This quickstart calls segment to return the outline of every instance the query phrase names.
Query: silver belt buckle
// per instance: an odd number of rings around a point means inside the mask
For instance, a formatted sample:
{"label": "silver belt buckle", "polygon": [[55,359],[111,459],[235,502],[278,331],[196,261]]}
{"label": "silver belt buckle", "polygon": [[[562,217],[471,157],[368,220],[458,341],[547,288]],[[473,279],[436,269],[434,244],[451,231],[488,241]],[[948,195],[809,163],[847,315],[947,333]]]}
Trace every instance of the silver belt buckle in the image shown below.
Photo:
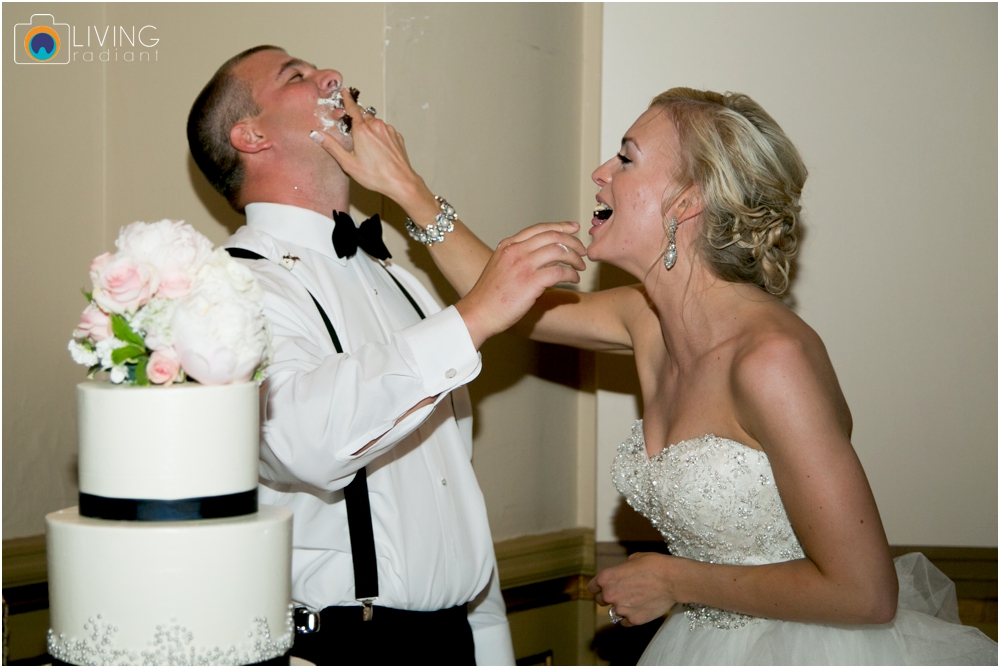
{"label": "silver belt buckle", "polygon": [[303,634],[310,634],[317,633],[320,628],[320,613],[303,606],[296,606],[293,612],[293,621],[296,633]]}

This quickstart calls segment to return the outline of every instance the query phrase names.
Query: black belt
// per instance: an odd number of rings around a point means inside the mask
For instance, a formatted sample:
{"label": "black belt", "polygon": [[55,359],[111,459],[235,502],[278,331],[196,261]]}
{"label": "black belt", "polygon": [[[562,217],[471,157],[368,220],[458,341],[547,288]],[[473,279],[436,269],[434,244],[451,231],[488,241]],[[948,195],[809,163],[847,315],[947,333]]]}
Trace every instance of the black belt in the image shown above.
{"label": "black belt", "polygon": [[[363,605],[362,620],[371,621],[374,611],[373,602],[378,596],[378,578],[371,512],[366,475],[366,470],[363,466],[357,472],[351,483],[345,487],[344,491],[355,580],[355,597]],[[332,323],[317,299],[309,293],[322,319],[337,353],[343,354],[343,349]],[[226,248],[231,257],[253,260],[268,259],[258,253],[240,248]],[[422,319],[426,317],[416,302],[399,281],[383,264],[383,267]],[[296,627],[305,630],[315,630],[315,618],[297,615]]]}
{"label": "black belt", "polygon": [[320,631],[311,635],[296,634],[292,655],[323,665],[475,665],[475,645],[472,630],[468,620],[468,604],[442,610],[430,611],[414,611],[375,606],[376,612],[370,622],[363,621],[358,612],[358,606],[338,606],[325,608],[319,614],[322,620]]}

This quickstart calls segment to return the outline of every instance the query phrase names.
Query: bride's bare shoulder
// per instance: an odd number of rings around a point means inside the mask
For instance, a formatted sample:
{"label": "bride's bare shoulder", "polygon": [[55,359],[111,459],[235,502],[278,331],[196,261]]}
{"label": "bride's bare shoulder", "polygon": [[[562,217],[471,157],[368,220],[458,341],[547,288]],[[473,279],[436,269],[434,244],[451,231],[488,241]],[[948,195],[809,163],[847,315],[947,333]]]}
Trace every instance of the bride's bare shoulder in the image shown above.
{"label": "bride's bare shoulder", "polygon": [[732,376],[735,391],[753,405],[762,400],[782,402],[791,399],[790,395],[809,396],[831,409],[847,433],[851,433],[852,421],[847,404],[825,345],[817,332],[789,309],[779,305],[766,311],[745,333],[741,339],[733,359]]}

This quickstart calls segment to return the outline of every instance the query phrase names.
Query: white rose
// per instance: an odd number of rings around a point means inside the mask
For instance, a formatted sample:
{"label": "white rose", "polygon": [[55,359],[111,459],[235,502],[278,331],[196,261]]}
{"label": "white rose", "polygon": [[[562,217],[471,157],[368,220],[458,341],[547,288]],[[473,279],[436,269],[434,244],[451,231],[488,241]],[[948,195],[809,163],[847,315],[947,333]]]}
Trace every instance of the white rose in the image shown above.
{"label": "white rose", "polygon": [[249,380],[269,349],[269,330],[263,312],[263,295],[249,270],[233,260],[223,250],[213,254],[199,272],[197,285],[193,294],[178,303],[171,322],[174,344],[184,370],[188,376],[206,385],[214,385]]}
{"label": "white rose", "polygon": [[180,299],[190,294],[199,270],[212,253],[212,243],[191,226],[181,221],[162,220],[153,223],[135,222],[121,229],[116,245],[120,252],[134,258],[138,262],[150,265],[157,270],[159,279],[157,296],[169,299]]}
{"label": "white rose", "polygon": [[93,366],[98,363],[99,359],[97,353],[83,345],[78,341],[74,339],[69,341],[68,349],[75,363],[89,367]]}

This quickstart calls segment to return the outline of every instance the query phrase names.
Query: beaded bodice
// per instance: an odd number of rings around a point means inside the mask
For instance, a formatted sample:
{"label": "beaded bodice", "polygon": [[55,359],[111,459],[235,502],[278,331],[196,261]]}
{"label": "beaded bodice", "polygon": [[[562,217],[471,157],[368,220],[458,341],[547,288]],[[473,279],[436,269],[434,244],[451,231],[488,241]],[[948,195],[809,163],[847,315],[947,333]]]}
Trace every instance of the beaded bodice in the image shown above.
{"label": "beaded bodice", "polygon": [[[737,565],[756,565],[786,561],[805,557],[780,499],[766,454],[737,442],[709,434],[668,447],[652,458],[647,457],[641,419],[633,425],[631,436],[619,447],[612,469],[614,484],[632,507],[652,522],[665,538],[672,555],[713,563]],[[688,606],[692,626],[705,623],[726,628],[744,625],[751,618],[699,606]]]}

